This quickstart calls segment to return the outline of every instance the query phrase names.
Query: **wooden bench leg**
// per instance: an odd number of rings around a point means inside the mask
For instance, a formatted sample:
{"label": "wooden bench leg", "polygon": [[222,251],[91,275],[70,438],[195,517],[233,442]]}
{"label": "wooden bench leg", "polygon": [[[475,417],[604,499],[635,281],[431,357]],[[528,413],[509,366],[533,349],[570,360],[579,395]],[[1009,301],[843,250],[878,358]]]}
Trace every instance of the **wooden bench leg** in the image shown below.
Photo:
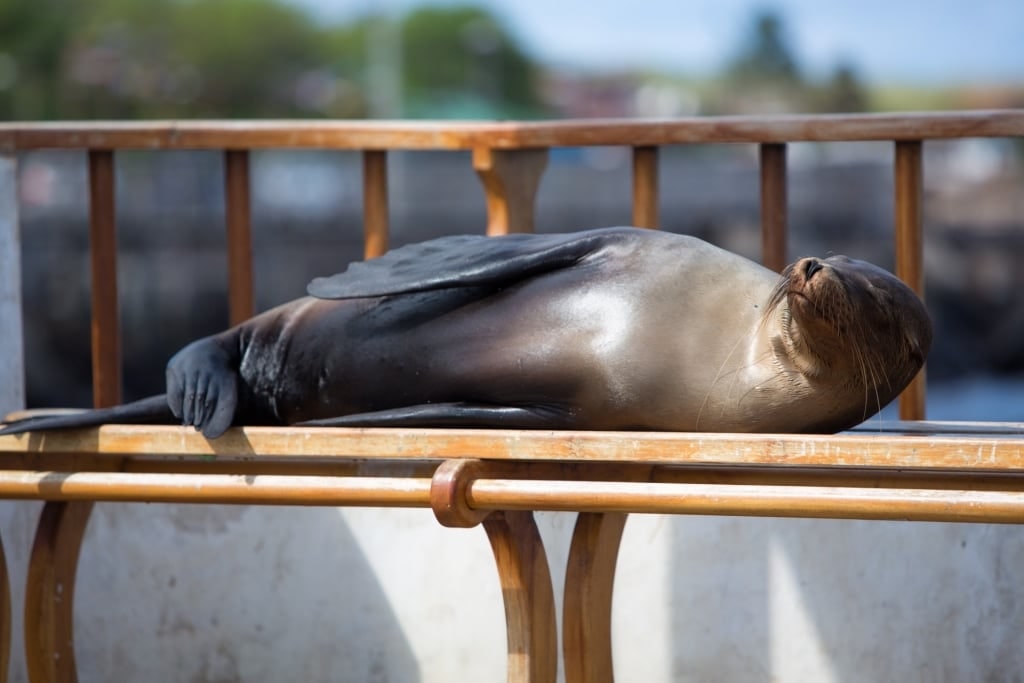
{"label": "wooden bench leg", "polygon": [[474,509],[469,506],[466,495],[473,481],[482,476],[500,476],[505,467],[472,459],[446,460],[436,470],[431,483],[431,506],[438,521],[448,527],[471,528],[482,522],[494,554],[501,585],[506,619],[508,656],[507,679],[510,683],[555,683],[557,672],[557,633],[552,583],[546,554],[532,511],[492,511]]}
{"label": "wooden bench leg", "polygon": [[92,508],[92,502],[47,502],[42,510],[31,554],[26,582],[24,619],[26,666],[30,681],[69,683],[77,680],[74,656],[72,611],[73,611],[75,577],[81,543]]}
{"label": "wooden bench leg", "polygon": [[570,549],[565,579],[563,609],[563,649],[566,683],[612,683],[613,677],[611,638],[611,617],[612,593],[618,550],[627,517],[626,513],[579,513]]}
{"label": "wooden bench leg", "polygon": [[0,683],[6,683],[9,675],[11,636],[11,599],[8,570],[2,539],[0,539]]}
{"label": "wooden bench leg", "polygon": [[524,511],[493,512],[483,522],[498,568],[506,615],[508,649],[508,682],[513,683],[552,683],[556,680],[557,666],[557,637],[552,584],[546,554],[532,512]]}

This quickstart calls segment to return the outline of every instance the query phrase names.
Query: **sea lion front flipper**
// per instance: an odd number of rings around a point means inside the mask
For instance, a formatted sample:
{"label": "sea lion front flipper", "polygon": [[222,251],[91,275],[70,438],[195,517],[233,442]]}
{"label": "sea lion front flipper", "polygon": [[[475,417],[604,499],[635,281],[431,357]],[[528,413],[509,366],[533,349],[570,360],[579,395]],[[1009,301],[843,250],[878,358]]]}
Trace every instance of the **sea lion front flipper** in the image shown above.
{"label": "sea lion front flipper", "polygon": [[539,407],[503,406],[463,402],[451,402],[416,405],[393,409],[353,414],[330,418],[297,423],[304,426],[355,427],[459,427],[525,429],[562,429],[573,428],[570,412],[548,406]]}
{"label": "sea lion front flipper", "polygon": [[166,369],[167,403],[174,416],[181,420],[182,425],[193,426],[207,438],[212,439],[221,435],[233,424],[238,403],[238,378],[230,353],[213,338],[204,338],[188,345],[171,358]]}
{"label": "sea lion front flipper", "polygon": [[458,287],[491,286],[507,286],[539,274],[568,267],[606,247],[635,239],[645,231],[634,228],[607,228],[563,234],[516,234],[494,237],[479,235],[460,235],[444,237],[401,247],[374,259],[350,264],[344,272],[332,276],[314,279],[306,289],[311,296],[326,299],[341,299],[380,296]]}

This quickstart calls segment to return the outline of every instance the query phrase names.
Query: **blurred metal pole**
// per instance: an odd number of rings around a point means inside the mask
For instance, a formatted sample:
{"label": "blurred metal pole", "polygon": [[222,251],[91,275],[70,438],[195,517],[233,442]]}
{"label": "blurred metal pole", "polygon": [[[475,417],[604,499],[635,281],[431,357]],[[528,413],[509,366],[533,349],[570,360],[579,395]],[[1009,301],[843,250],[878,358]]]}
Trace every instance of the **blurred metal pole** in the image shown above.
{"label": "blurred metal pole", "polygon": [[367,72],[367,97],[370,117],[377,119],[398,118],[402,117],[402,44],[400,14],[396,8],[390,7],[390,2],[376,2],[369,5],[370,12],[374,15],[369,24],[366,52]]}
{"label": "blurred metal pole", "polygon": [[23,350],[20,253],[17,183],[17,166],[15,154],[1,153],[0,158],[0,329],[3,333],[0,337],[0,419],[6,413],[23,408],[25,399]]}

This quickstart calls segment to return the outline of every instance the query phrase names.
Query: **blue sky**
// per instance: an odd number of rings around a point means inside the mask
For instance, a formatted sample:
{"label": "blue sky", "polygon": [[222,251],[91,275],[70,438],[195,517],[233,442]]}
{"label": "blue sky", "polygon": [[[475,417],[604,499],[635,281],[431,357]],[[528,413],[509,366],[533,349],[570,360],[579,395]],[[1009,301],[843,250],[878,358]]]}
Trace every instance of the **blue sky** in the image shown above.
{"label": "blue sky", "polygon": [[813,76],[828,73],[839,60],[850,60],[870,82],[889,84],[1024,83],[1024,0],[569,0],[443,0],[427,3],[420,0],[289,0],[329,20],[340,20],[375,9],[400,12],[421,4],[478,4],[497,13],[533,55],[550,64],[596,70],[625,67],[651,67],[700,76],[715,72],[731,56],[757,8],[775,8],[784,17],[794,51],[803,67]]}

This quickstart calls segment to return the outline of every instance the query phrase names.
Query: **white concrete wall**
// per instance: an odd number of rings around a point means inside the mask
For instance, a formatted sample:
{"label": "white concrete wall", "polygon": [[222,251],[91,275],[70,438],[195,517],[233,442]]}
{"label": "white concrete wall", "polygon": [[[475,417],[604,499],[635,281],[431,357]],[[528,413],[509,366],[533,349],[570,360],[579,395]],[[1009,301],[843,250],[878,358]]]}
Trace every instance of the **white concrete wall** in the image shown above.
{"label": "white concrete wall", "polygon": [[[504,626],[499,590],[484,531],[443,529],[424,510],[320,509],[104,504],[96,507],[83,547],[76,599],[75,627],[81,681],[273,681],[432,682],[504,680]],[[1024,669],[1024,589],[1017,573],[1024,564],[1024,528],[982,525],[679,517],[636,515],[629,520],[623,544],[614,605],[614,652],[617,681],[1010,681]],[[21,585],[36,505],[0,504],[0,522],[17,586]],[[562,574],[574,516],[542,512],[540,522],[556,577]],[[14,681],[23,680],[19,640]]]}

